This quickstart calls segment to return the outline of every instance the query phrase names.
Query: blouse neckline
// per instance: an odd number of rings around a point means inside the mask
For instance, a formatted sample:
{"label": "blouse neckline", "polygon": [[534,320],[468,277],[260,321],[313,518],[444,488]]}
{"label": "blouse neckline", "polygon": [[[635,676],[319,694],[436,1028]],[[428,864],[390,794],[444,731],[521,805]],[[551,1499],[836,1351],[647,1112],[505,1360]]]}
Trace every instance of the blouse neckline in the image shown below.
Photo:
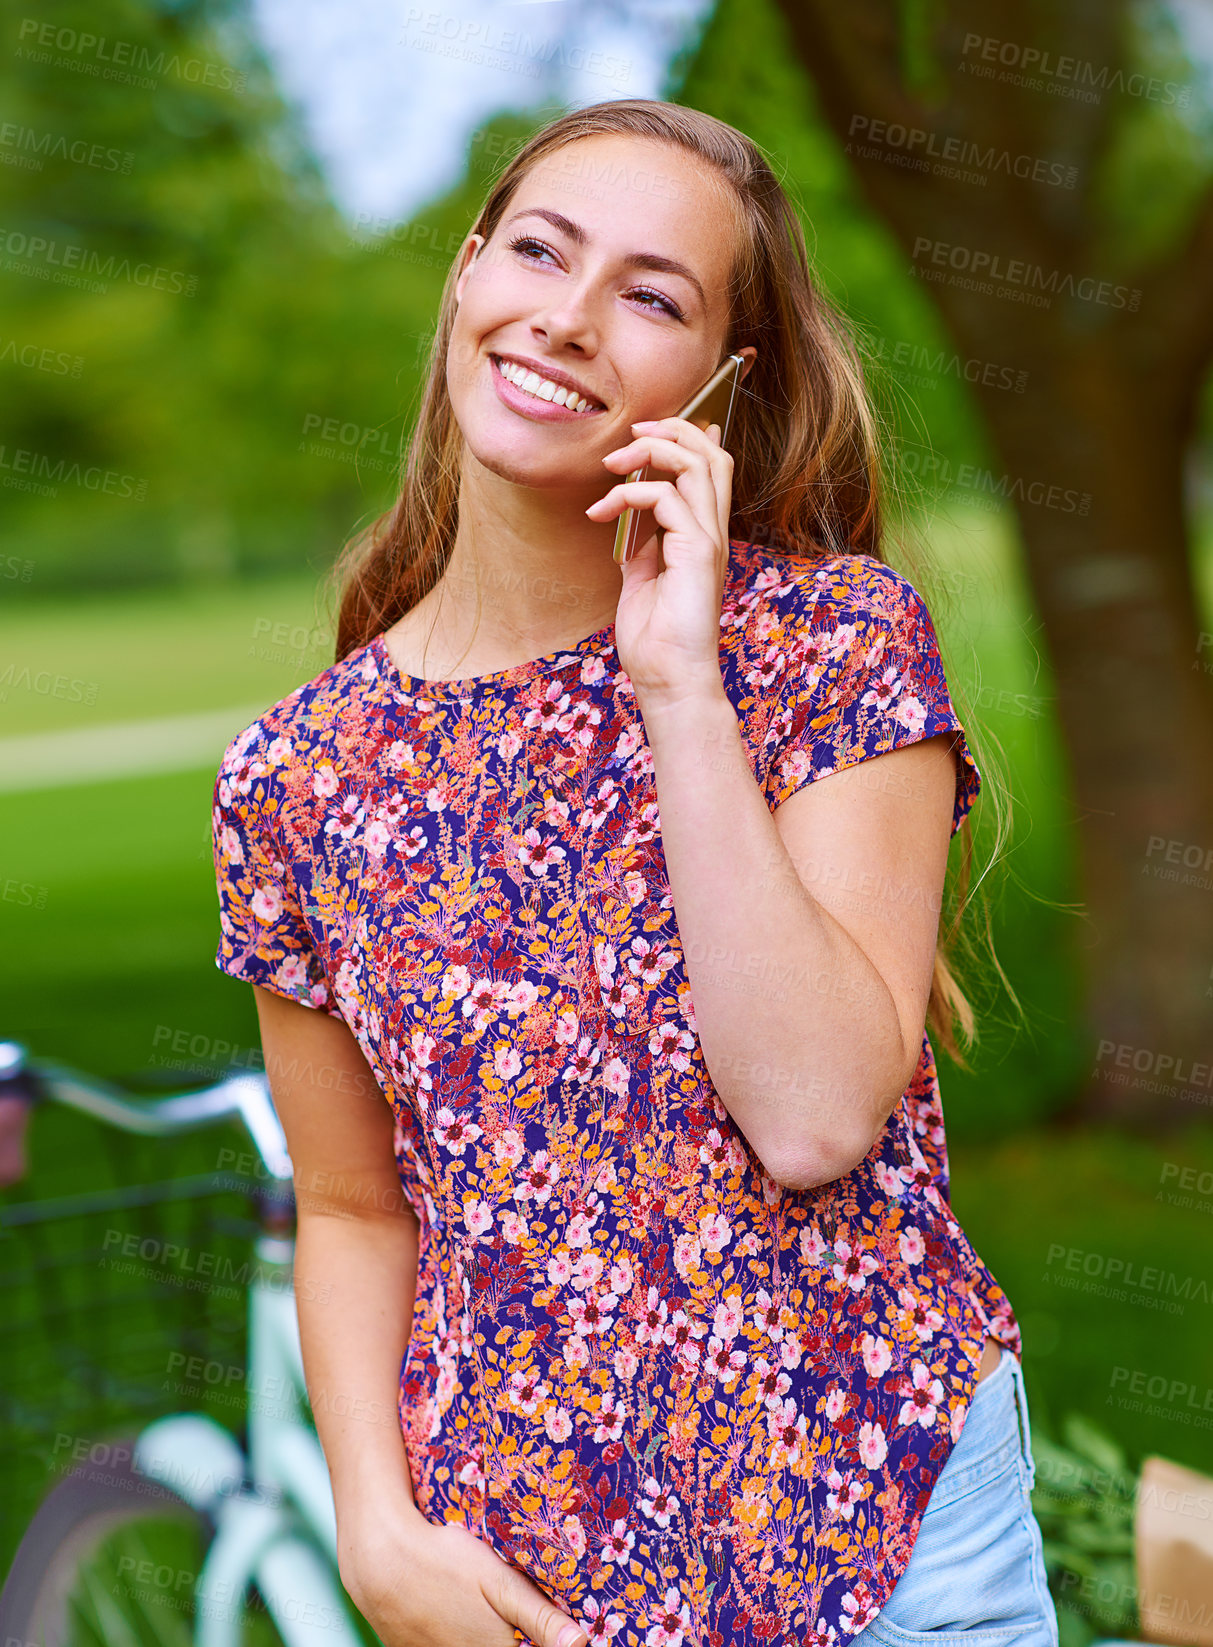
{"label": "blouse neckline", "polygon": [[430,699],[438,701],[473,698],[486,691],[520,686],[537,677],[554,673],[581,661],[587,655],[614,650],[614,621],[581,640],[557,651],[498,671],[474,677],[444,680],[431,680],[411,675],[399,667],[388,651],[383,631],[373,637],[369,646],[380,676],[396,695],[409,699]]}

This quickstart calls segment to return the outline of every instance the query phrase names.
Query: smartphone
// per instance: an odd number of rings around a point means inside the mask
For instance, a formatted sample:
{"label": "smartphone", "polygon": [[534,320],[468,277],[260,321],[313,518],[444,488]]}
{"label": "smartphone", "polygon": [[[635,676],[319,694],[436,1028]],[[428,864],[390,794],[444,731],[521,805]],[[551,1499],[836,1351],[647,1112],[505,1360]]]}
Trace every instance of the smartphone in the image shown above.
{"label": "smartphone", "polygon": [[[721,427],[721,446],[727,445],[738,385],[754,358],[735,353],[727,356],[714,373],[675,415],[692,422],[705,431],[713,422]],[[614,560],[621,564],[631,559],[641,545],[640,519],[650,511],[627,509],[619,519],[613,553]],[[628,474],[627,481],[632,483],[650,478],[648,465]]]}

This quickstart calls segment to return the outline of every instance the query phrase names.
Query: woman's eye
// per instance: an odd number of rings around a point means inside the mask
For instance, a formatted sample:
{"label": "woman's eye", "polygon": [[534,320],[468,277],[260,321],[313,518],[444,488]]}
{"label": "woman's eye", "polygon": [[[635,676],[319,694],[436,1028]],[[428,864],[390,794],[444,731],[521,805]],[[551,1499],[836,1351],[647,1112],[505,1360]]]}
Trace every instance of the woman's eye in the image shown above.
{"label": "woman's eye", "polygon": [[[515,236],[508,241],[508,246],[529,261],[540,261],[533,253],[550,253],[554,259],[558,254],[548,244],[528,236]],[[664,312],[677,319],[683,319],[682,313],[673,302],[661,293],[649,288],[633,288],[627,295],[633,299],[649,299],[655,301],[643,303],[643,306],[651,308],[659,304]]]}

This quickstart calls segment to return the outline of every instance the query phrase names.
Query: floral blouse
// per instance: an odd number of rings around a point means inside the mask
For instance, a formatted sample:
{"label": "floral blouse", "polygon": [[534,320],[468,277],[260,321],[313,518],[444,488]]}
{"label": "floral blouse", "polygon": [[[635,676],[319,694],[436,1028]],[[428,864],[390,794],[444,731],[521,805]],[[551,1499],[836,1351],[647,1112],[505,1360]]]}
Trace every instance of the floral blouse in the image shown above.
{"label": "floral blouse", "polygon": [[[916,1073],[865,1160],[837,1181],[800,1193],[773,1182],[715,1090],[702,1053],[663,850],[651,748],[610,626],[557,653],[469,681],[427,682],[401,673],[378,636],[272,707],[228,745],[215,784],[213,817],[223,971],[346,1021],[393,1109],[399,1181],[420,1226],[419,1273],[398,1402],[415,1502],[429,1520],[462,1522],[579,1619],[593,1642],[635,1647],[743,1647],[843,1643],[875,1618],[905,1568],[932,1487],[963,1428],[987,1333],[1020,1355],[1020,1332],[1008,1300],[953,1216],[936,1062],[926,1033]],[[977,797],[981,778],[950,700],[931,617],[906,577],[862,553],[812,559],[732,541],[718,656],[756,779],[772,811],[809,782],[894,748],[949,731],[959,756],[953,834]]]}

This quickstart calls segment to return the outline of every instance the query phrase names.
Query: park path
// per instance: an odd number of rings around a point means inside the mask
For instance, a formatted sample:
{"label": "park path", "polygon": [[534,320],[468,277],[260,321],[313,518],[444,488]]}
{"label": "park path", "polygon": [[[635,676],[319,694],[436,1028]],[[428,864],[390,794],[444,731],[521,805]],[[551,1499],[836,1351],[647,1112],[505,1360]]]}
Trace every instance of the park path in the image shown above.
{"label": "park path", "polygon": [[265,702],[232,708],[0,738],[0,792],[9,793],[103,782],[216,767],[228,741],[267,710]]}

